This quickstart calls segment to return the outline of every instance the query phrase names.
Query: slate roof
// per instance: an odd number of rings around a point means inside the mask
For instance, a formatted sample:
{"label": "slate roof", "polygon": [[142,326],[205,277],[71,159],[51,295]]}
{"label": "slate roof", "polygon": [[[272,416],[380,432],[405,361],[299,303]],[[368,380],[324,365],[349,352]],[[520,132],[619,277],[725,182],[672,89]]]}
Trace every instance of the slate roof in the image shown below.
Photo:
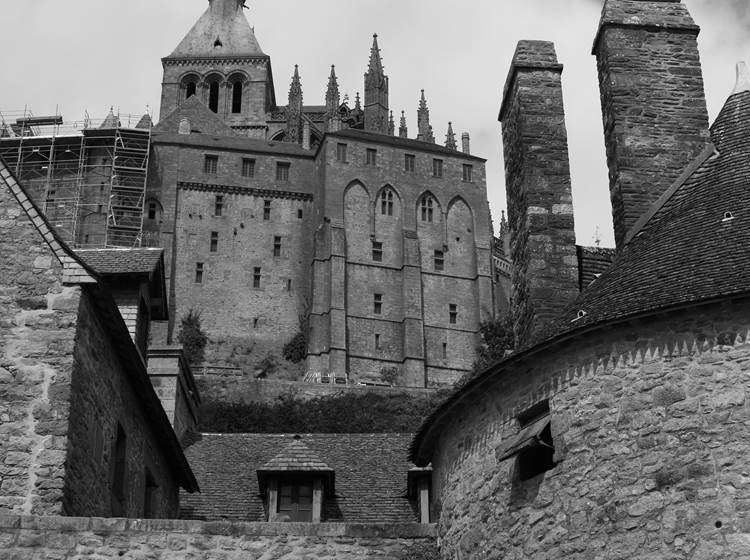
{"label": "slate roof", "polygon": [[489,368],[458,391],[423,424],[411,446],[411,457],[421,463],[429,461],[431,437],[438,431],[440,423],[446,421],[450,410],[457,401],[488,378],[498,375],[531,352],[539,352],[550,346],[593,329],[632,318],[750,293],[750,135],[750,90],[731,95],[711,129],[711,145],[659,201],[650,213],[651,217],[631,238],[610,267],[580,295],[578,299],[532,341],[519,351]]}
{"label": "slate roof", "polygon": [[[195,24],[168,58],[204,57],[208,58],[265,56],[243,12],[242,3],[237,0],[213,0],[208,8]],[[221,46],[214,45],[218,38]]]}
{"label": "slate roof", "polygon": [[272,459],[258,469],[258,470],[270,472],[311,472],[332,470],[331,468],[318,457],[319,456],[303,443],[294,439],[291,443]]}
{"label": "slate roof", "polygon": [[[221,136],[237,136],[234,131],[202,102],[196,94],[188,99],[168,115],[163,115],[158,124],[154,127],[153,132],[178,133],[180,123],[183,118],[189,121],[191,129],[191,134],[211,134]],[[184,137],[191,135],[180,135]]]}
{"label": "slate roof", "polygon": [[161,263],[163,250],[159,248],[137,248],[135,249],[82,249],[76,250],[76,254],[87,264],[102,275],[123,275],[128,274],[149,275],[157,270]]}
{"label": "slate roof", "polygon": [[593,282],[597,279],[610,267],[616,256],[616,249],[612,248],[577,246],[578,267],[579,275],[579,291],[583,291]]}
{"label": "slate roof", "polygon": [[[300,442],[323,463],[335,470],[335,499],[325,499],[323,506],[323,520],[331,522],[366,523],[411,523],[419,521],[416,504],[407,498],[408,471],[415,466],[408,461],[407,454],[412,434],[301,434]],[[181,517],[187,519],[261,522],[267,519],[256,473],[276,457],[294,441],[294,434],[199,434],[196,441],[186,448],[185,452],[201,487],[201,494],[181,494]]]}

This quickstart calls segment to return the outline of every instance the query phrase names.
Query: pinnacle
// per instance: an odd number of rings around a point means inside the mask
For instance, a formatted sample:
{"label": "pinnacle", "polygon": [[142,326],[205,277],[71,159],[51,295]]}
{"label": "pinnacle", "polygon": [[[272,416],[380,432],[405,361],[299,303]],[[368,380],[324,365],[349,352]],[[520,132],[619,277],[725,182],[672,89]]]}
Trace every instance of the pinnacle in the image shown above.
{"label": "pinnacle", "polygon": [[737,63],[736,70],[737,74],[737,78],[735,87],[732,93],[733,94],[739,93],[745,91],[750,91],[750,71],[747,64],[743,61]]}
{"label": "pinnacle", "polygon": [[369,62],[368,73],[373,72],[378,74],[382,74],[383,70],[382,59],[380,55],[380,51],[377,39],[378,35],[374,33],[373,38],[373,43],[371,49],[370,60]]}

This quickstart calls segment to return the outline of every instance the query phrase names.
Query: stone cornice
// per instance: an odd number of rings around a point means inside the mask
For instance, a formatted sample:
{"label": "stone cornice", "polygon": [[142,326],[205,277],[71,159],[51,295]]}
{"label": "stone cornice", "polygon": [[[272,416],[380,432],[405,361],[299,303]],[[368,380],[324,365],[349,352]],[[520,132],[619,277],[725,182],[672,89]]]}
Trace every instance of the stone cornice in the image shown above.
{"label": "stone cornice", "polygon": [[313,201],[313,194],[299,192],[267,189],[261,189],[250,187],[210,184],[191,182],[177,182],[178,189],[185,190],[212,192],[218,192],[230,194],[237,194],[267,198],[276,198],[296,200]]}
{"label": "stone cornice", "polygon": [[190,58],[172,58],[168,57],[162,58],[162,65],[167,66],[195,65],[200,66],[218,64],[227,65],[250,64],[261,65],[270,62],[270,57],[266,56],[252,56],[250,57],[212,57]]}

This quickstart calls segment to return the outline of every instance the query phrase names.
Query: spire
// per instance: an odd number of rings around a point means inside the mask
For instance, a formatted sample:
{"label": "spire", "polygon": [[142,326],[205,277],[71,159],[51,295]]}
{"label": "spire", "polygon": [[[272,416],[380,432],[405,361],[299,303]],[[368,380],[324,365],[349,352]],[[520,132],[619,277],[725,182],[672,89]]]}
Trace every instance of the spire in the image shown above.
{"label": "spire", "polygon": [[388,135],[393,136],[395,135],[395,123],[393,113],[393,111],[390,111],[389,121],[388,128]]}
{"label": "spire", "polygon": [[407,138],[408,136],[408,132],[405,114],[404,110],[403,112],[402,110],[401,114],[399,130],[399,136],[403,138]]}
{"label": "spire", "polygon": [[358,92],[356,92],[355,99],[355,105],[354,109],[358,111],[361,111],[361,106],[360,93]]}
{"label": "spire", "polygon": [[209,7],[168,58],[246,56],[265,56],[258,43],[253,30],[250,26],[243,12],[245,0],[209,0]]}
{"label": "spire", "polygon": [[340,129],[338,125],[339,115],[338,111],[341,104],[338,84],[334,66],[332,64],[326,94],[326,111],[325,116],[326,130],[330,132],[336,131]]}
{"label": "spire", "polygon": [[448,129],[446,137],[445,147],[452,150],[457,150],[456,136],[453,130],[452,126],[452,122],[448,122]]}
{"label": "spire", "polygon": [[289,93],[289,100],[287,108],[287,131],[285,141],[289,142],[300,143],[302,140],[302,116],[303,100],[301,83],[299,74],[298,65],[295,66]]}
{"label": "spire", "polygon": [[384,73],[380,51],[377,40],[377,34],[374,33],[369,62],[368,70],[365,74],[365,97],[364,101],[365,123],[365,130],[387,134],[389,125],[388,88],[388,78]]}
{"label": "spire", "polygon": [[418,134],[417,139],[426,142],[435,143],[435,140],[429,120],[429,111],[424,93],[424,89],[422,89],[418,112]]}

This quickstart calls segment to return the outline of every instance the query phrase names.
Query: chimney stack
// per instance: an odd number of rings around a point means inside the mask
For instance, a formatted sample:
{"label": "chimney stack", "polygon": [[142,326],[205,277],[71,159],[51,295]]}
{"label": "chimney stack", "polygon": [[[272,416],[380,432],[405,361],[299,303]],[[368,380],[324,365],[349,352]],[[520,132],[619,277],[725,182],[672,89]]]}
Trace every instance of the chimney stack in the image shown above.
{"label": "chimney stack", "polygon": [[701,153],[709,139],[708,120],[702,75],[697,44],[699,29],[680,0],[606,0],[592,52],[597,58],[615,237],[617,248],[622,249],[629,231],[678,177],[686,166]]}
{"label": "chimney stack", "polygon": [[468,132],[464,132],[461,137],[462,143],[462,152],[465,154],[470,155],[471,151],[470,150],[470,136]]}
{"label": "chimney stack", "polygon": [[578,277],[567,138],[565,123],[561,79],[563,66],[558,63],[553,43],[540,41],[519,41],[506,83],[499,119],[502,123],[506,176],[507,199],[511,240],[511,256],[513,263],[511,309],[516,339],[520,344],[531,341],[543,326],[556,317],[578,294]]}

